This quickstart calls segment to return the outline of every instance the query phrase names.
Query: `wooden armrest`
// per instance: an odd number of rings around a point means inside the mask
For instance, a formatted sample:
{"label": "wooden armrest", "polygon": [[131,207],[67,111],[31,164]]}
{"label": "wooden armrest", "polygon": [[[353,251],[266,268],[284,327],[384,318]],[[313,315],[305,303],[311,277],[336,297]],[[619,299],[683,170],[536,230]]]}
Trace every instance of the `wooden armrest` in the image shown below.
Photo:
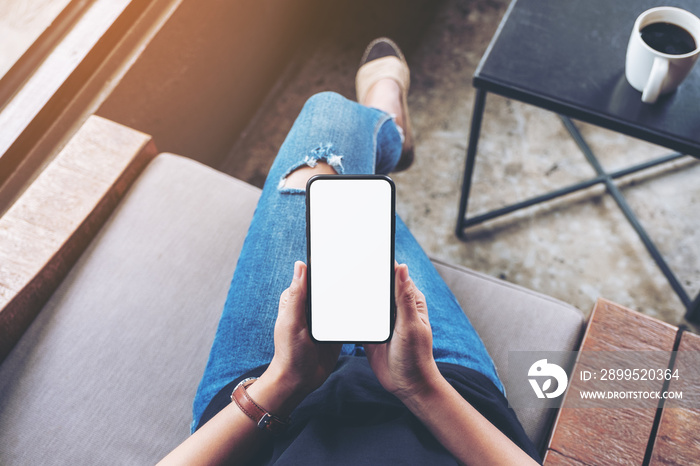
{"label": "wooden armrest", "polygon": [[129,187],[146,165],[157,153],[150,136],[97,116],[91,116],[56,157],[0,219],[0,362],[4,359],[98,231]]}
{"label": "wooden armrest", "polygon": [[[610,408],[600,407],[582,407],[575,401],[580,393],[596,389],[596,381],[582,381],[578,374],[584,368],[594,370],[581,360],[584,353],[625,351],[632,352],[649,352],[665,358],[664,367],[668,367],[678,331],[676,327],[605,300],[599,299],[591,315],[566,397],[557,417],[545,460],[546,465],[643,464],[650,440],[653,435],[659,399],[642,399],[626,406]],[[653,380],[651,390],[662,390],[664,382],[660,380]],[[610,387],[608,382],[600,382],[603,387]]]}

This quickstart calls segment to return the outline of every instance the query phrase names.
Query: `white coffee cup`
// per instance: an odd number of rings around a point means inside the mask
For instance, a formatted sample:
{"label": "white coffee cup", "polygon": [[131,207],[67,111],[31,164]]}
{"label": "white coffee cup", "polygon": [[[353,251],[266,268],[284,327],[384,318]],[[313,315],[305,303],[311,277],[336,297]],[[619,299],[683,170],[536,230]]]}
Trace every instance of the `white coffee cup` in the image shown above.
{"label": "white coffee cup", "polygon": [[[642,101],[646,103],[654,103],[660,95],[674,91],[687,76],[700,55],[700,19],[688,11],[673,7],[658,7],[647,10],[636,19],[629,42],[627,51],[625,73],[628,82],[636,89],[642,93]],[[695,48],[691,51],[681,54],[672,54],[662,52],[653,48],[642,39],[642,29],[654,23],[669,23],[680,27],[689,33],[695,41]]]}

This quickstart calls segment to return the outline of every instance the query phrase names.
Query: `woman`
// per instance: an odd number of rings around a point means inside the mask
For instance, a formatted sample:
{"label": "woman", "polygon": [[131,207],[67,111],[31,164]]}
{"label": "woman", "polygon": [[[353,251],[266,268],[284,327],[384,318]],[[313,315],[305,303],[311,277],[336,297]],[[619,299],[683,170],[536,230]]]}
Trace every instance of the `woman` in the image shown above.
{"label": "woman", "polygon": [[[192,435],[163,460],[163,464],[483,464],[527,464],[540,460],[503,395],[503,388],[489,355],[457,302],[405,225],[397,218],[395,256],[403,264],[395,266],[396,323],[392,340],[384,344],[358,346],[312,343],[305,319],[306,292],[305,189],[307,179],[316,174],[387,173],[408,167],[414,157],[406,99],[410,77],[404,57],[394,43],[384,37],[369,44],[356,77],[358,104],[333,93],[321,93],[308,100],[273,163],[239,259],[207,366],[194,401]],[[288,275],[294,263],[291,284]]]}

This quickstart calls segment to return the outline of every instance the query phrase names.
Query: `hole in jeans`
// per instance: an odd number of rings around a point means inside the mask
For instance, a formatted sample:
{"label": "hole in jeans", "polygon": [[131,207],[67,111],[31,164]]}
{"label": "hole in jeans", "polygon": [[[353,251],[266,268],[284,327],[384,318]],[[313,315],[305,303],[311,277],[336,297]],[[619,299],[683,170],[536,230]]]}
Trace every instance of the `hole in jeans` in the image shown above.
{"label": "hole in jeans", "polygon": [[343,174],[343,169],[342,160],[344,156],[335,154],[332,152],[332,144],[321,144],[302,160],[287,171],[278,184],[278,188],[281,192],[291,194],[300,193],[304,193],[308,179],[315,175],[322,174]]}

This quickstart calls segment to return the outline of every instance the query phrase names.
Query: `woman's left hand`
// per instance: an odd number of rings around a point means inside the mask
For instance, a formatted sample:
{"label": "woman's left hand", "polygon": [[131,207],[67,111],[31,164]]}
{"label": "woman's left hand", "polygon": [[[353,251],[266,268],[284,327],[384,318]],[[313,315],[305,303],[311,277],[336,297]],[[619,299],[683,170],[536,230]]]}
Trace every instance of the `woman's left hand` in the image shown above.
{"label": "woman's left hand", "polygon": [[289,287],[281,294],[277,320],[275,325],[274,336],[275,353],[268,369],[278,375],[280,383],[284,384],[286,389],[292,391],[302,398],[323,384],[336,365],[342,344],[316,344],[311,339],[306,318],[307,280],[307,267],[303,262],[299,261],[294,264],[294,277]]}

